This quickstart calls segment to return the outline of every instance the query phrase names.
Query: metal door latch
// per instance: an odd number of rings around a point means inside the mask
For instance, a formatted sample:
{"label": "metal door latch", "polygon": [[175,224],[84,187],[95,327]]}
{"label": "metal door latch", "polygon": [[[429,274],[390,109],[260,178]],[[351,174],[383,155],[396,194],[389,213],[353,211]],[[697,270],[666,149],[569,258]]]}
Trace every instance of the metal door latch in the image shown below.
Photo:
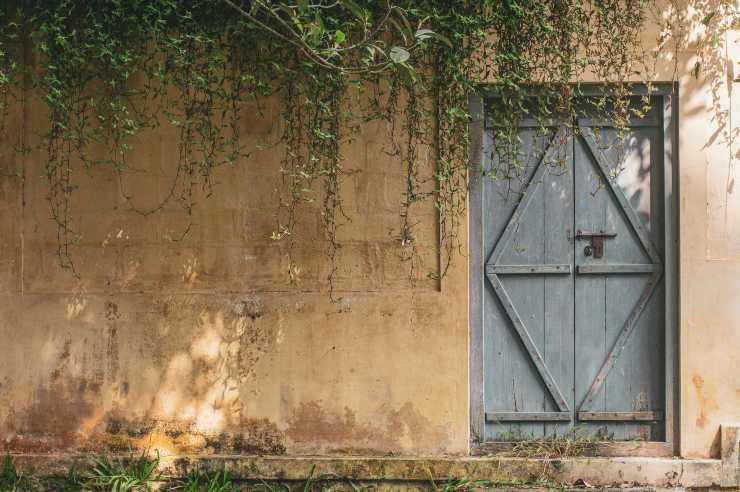
{"label": "metal door latch", "polygon": [[614,238],[618,235],[615,233],[608,233],[603,231],[595,232],[585,232],[577,229],[575,236],[576,240],[590,241],[590,244],[584,248],[584,256],[593,256],[595,258],[602,258],[604,250],[604,240]]}

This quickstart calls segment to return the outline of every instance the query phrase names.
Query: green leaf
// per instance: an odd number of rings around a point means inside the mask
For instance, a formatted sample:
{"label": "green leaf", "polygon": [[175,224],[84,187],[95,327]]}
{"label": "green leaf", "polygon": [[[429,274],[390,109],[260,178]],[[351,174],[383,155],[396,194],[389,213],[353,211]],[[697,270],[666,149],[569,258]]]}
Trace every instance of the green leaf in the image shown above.
{"label": "green leaf", "polygon": [[320,25],[316,23],[311,23],[309,30],[309,39],[315,44],[317,45],[324,33],[324,29]]}
{"label": "green leaf", "polygon": [[442,42],[449,47],[452,48],[452,44],[450,40],[445,36],[433,31],[429,29],[418,29],[415,34],[415,38],[419,41],[433,38]]}
{"label": "green leaf", "polygon": [[432,38],[435,33],[432,30],[428,29],[418,29],[415,33],[415,35],[416,39],[421,40]]}
{"label": "green leaf", "polygon": [[410,53],[406,49],[396,46],[391,49],[390,54],[390,58],[395,64],[400,64],[406,61],[410,58]]}
{"label": "green leaf", "polygon": [[704,18],[700,22],[707,27],[716,14],[716,11],[710,11],[710,12],[706,14]]}
{"label": "green leaf", "polygon": [[341,44],[345,41],[346,37],[345,33],[344,32],[340,30],[336,30],[335,32],[334,39],[336,44]]}

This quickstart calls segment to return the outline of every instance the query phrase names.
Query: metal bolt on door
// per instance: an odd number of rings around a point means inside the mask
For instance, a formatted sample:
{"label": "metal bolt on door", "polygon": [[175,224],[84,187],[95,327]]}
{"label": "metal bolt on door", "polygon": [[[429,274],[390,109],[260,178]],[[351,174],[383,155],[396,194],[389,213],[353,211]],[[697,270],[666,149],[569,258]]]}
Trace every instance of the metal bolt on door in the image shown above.
{"label": "metal bolt on door", "polygon": [[[651,113],[633,123],[621,138],[616,130],[585,116],[577,121],[575,133],[554,125],[545,132],[536,125],[521,127],[520,136],[525,156],[523,166],[499,179],[483,181],[482,237],[485,281],[482,295],[485,440],[505,440],[566,434],[575,427],[587,433],[620,440],[663,440],[665,436],[665,303],[664,272],[663,131],[661,101],[657,97]],[[494,128],[486,128],[484,155],[488,168],[503,169],[493,148]]]}

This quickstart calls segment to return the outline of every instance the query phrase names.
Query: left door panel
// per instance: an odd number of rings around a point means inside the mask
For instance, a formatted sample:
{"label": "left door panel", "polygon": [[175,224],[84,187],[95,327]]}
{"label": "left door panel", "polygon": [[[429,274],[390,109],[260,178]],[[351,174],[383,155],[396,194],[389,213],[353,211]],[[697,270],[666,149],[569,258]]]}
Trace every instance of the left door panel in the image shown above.
{"label": "left door panel", "polygon": [[[487,279],[483,296],[484,356],[485,440],[507,440],[564,434],[572,427],[574,403],[573,276],[573,249],[571,241],[574,217],[573,205],[572,139],[564,132],[535,126],[521,128],[519,151],[524,154],[512,161],[493,139],[494,131],[487,129],[484,140],[484,168],[498,179],[483,179],[483,243]],[[517,161],[515,168],[505,163]]]}

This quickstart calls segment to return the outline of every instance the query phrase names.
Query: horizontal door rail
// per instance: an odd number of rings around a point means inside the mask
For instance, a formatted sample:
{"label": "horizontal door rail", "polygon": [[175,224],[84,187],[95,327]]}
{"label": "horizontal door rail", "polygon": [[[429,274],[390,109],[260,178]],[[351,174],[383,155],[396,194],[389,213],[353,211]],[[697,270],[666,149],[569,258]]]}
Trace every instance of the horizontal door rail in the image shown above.
{"label": "horizontal door rail", "polygon": [[550,422],[563,421],[567,422],[571,421],[571,412],[493,412],[484,414],[487,422]]}
{"label": "horizontal door rail", "polygon": [[568,264],[541,264],[537,265],[486,265],[486,273],[491,274],[546,274],[571,274],[571,266]]}
{"label": "horizontal door rail", "polygon": [[578,274],[591,274],[595,275],[600,274],[643,274],[661,272],[662,268],[660,264],[589,264],[585,265],[580,265],[575,268]]}
{"label": "horizontal door rail", "polygon": [[587,412],[583,411],[578,413],[578,419],[581,421],[595,421],[606,422],[610,421],[625,422],[655,422],[663,420],[663,411],[647,411],[625,412]]}

